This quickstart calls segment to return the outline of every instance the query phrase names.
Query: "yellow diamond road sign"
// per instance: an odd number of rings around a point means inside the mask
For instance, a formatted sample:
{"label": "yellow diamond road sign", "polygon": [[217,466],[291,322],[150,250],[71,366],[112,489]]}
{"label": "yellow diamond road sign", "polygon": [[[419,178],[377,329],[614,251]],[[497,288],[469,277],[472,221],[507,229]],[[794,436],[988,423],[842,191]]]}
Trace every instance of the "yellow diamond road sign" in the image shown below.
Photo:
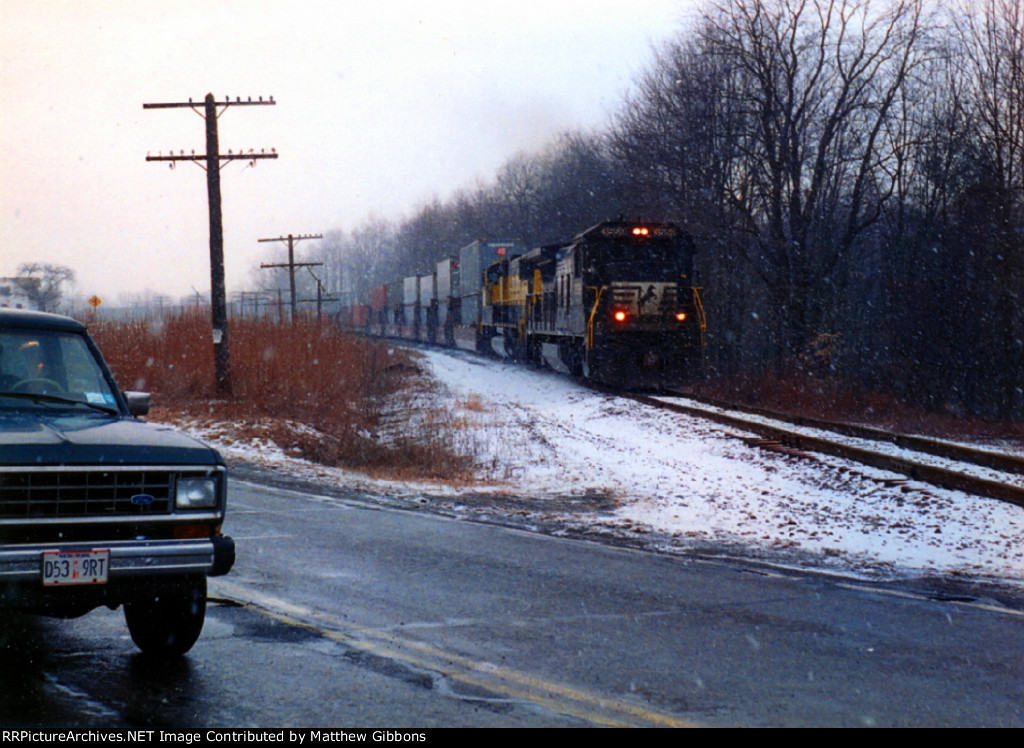
{"label": "yellow diamond road sign", "polygon": [[98,307],[102,302],[99,297],[94,295],[87,302],[94,308]]}

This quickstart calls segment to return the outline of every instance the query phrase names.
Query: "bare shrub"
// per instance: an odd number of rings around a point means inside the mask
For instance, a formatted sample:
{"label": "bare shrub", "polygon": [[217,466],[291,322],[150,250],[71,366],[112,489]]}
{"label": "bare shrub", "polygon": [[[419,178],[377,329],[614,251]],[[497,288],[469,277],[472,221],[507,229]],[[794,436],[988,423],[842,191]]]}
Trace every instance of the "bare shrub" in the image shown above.
{"label": "bare shrub", "polygon": [[257,318],[235,318],[229,327],[233,397],[223,398],[215,394],[213,350],[209,320],[205,315],[188,314],[141,322],[96,322],[89,326],[121,386],[153,392],[160,417],[170,421],[234,422],[238,431],[259,429],[287,452],[321,464],[363,470],[382,477],[390,476],[461,480],[471,475],[473,459],[452,436],[454,426],[423,395],[422,371],[411,361],[407,351],[349,335],[332,325],[304,319],[288,325]]}

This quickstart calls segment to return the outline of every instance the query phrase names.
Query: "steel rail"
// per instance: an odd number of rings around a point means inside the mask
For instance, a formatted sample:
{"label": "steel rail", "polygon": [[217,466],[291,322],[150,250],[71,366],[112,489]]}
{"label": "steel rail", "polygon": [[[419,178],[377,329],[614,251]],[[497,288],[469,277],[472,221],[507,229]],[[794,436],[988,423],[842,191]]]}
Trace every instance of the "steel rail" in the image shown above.
{"label": "steel rail", "polygon": [[703,408],[668,402],[660,398],[632,393],[615,393],[651,406],[713,421],[756,434],[791,449],[809,451],[852,460],[873,467],[905,475],[909,478],[944,488],[962,491],[1019,505],[1024,507],[1024,487],[968,474],[944,467],[926,464],[909,458],[878,452],[826,438],[793,431],[777,426],[745,418],[740,415],[713,411]]}
{"label": "steel rail", "polygon": [[934,438],[893,432],[864,425],[836,422],[778,412],[763,408],[733,404],[710,398],[694,396],[683,392],[671,392],[672,396],[682,397],[712,407],[756,415],[799,426],[833,432],[852,437],[890,443],[895,446],[944,458],[966,462],[976,465],[1006,472],[1024,475],[1024,457],[1010,454],[981,449]]}

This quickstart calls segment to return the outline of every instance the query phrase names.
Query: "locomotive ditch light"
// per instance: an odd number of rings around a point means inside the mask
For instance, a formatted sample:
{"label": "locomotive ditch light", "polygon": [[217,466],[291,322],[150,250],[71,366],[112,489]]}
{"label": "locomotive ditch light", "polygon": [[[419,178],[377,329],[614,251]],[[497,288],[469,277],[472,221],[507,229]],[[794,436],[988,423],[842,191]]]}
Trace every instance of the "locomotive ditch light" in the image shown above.
{"label": "locomotive ditch light", "polygon": [[684,312],[678,312],[675,314],[675,318],[678,322],[682,322],[686,320],[687,316],[688,315]]}

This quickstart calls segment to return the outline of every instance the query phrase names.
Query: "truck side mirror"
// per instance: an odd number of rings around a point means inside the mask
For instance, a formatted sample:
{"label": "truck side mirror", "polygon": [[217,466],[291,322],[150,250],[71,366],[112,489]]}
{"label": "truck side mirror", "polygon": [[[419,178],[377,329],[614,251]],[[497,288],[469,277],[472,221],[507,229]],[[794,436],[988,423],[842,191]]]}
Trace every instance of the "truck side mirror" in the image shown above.
{"label": "truck side mirror", "polygon": [[150,410],[152,402],[152,397],[150,393],[144,392],[129,391],[123,393],[128,407],[129,413],[133,416],[144,416],[148,414]]}

